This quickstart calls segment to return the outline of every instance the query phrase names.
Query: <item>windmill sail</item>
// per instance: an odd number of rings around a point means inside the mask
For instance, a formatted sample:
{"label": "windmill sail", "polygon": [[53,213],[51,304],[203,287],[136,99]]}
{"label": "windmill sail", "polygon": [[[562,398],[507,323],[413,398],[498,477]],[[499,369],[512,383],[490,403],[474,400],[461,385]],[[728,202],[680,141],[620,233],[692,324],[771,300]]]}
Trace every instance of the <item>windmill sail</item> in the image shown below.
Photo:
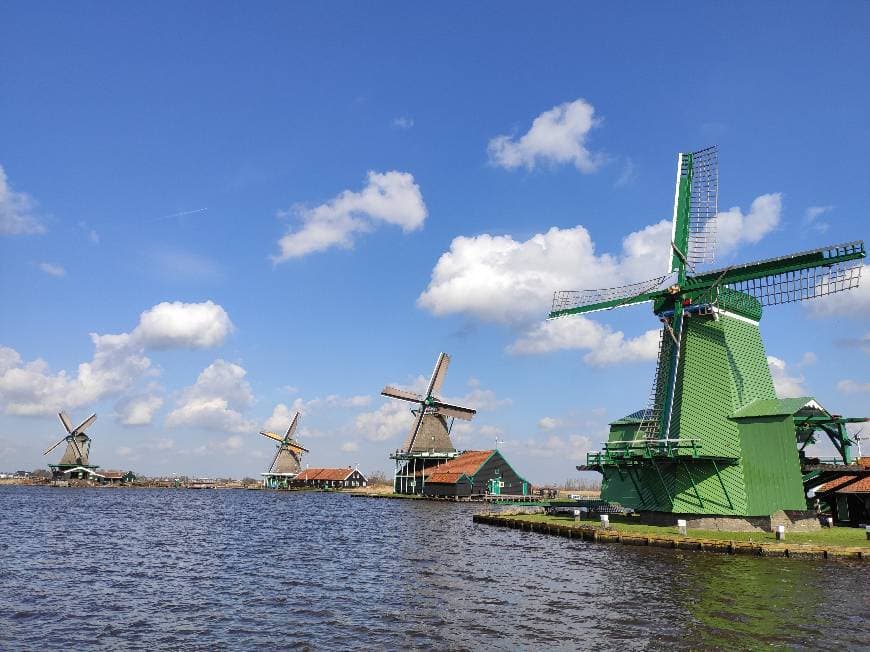
{"label": "windmill sail", "polygon": [[856,241],[747,264],[710,272],[695,278],[700,283],[708,282],[712,279],[718,279],[718,283],[731,289],[751,295],[764,306],[792,303],[852,289],[858,288],[863,267],[864,245],[863,241]]}
{"label": "windmill sail", "polygon": [[689,191],[690,192],[688,230],[688,244],[686,254],[687,262],[693,267],[701,264],[713,262],[715,256],[717,232],[716,225],[716,218],[718,211],[718,148],[714,146],[692,154],[692,173]]}
{"label": "windmill sail", "polygon": [[555,317],[573,314],[594,312],[639,303],[651,301],[657,298],[666,285],[671,276],[667,275],[636,283],[610,288],[574,291],[555,291],[550,317]]}

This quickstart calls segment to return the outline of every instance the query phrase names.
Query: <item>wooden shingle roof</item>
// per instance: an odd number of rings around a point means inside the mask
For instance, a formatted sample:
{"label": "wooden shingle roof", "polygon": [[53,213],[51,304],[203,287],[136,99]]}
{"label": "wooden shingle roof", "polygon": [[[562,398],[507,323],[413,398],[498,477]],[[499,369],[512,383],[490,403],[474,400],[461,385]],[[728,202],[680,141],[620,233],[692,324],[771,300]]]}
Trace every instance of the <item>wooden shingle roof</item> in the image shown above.
{"label": "wooden shingle roof", "polygon": [[336,481],[341,481],[345,480],[353,474],[357,470],[351,467],[343,468],[310,468],[301,472],[296,476],[295,480],[313,480]]}

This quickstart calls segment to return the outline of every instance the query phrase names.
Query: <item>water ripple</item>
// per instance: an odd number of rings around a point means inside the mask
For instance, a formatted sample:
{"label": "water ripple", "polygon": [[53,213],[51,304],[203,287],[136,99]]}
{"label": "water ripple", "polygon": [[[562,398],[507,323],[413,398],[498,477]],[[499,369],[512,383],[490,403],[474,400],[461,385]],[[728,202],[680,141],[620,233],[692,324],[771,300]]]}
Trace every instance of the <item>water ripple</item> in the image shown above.
{"label": "water ripple", "polygon": [[345,495],[228,491],[54,489],[34,487],[1,487],[0,498],[0,650],[135,648],[199,650],[398,648],[476,650],[677,649],[862,647],[870,638],[870,601],[860,565],[724,556],[594,544],[471,523],[475,505],[355,499]]}

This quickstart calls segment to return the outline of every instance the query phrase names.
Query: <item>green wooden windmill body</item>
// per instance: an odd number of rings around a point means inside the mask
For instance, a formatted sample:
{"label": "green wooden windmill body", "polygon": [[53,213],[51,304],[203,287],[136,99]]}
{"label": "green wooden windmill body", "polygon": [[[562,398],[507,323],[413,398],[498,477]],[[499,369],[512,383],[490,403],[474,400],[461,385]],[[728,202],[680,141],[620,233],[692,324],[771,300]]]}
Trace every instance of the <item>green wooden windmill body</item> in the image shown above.
{"label": "green wooden windmill body", "polygon": [[802,300],[857,287],[865,251],[861,241],[704,273],[695,273],[695,265],[712,260],[718,184],[717,151],[713,148],[679,156],[670,274],[643,283],[605,290],[555,293],[551,319],[649,301],[664,326],[649,407],[613,423],[603,451],[589,454],[588,467],[603,472],[602,499],[643,511],[732,516],[765,516],[780,510],[806,510],[793,415],[813,399],[777,400],[759,327],[763,306]]}

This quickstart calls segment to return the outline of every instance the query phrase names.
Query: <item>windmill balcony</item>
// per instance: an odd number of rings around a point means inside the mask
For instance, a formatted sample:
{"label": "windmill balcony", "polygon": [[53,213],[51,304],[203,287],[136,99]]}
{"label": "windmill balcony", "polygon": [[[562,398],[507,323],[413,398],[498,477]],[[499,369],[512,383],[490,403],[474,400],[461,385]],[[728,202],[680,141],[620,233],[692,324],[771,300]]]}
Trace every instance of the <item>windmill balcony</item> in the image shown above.
{"label": "windmill balcony", "polygon": [[661,459],[676,459],[681,458],[700,459],[704,458],[700,439],[638,439],[634,440],[606,442],[602,451],[587,453],[587,467],[616,466],[624,464],[640,463],[644,460]]}

